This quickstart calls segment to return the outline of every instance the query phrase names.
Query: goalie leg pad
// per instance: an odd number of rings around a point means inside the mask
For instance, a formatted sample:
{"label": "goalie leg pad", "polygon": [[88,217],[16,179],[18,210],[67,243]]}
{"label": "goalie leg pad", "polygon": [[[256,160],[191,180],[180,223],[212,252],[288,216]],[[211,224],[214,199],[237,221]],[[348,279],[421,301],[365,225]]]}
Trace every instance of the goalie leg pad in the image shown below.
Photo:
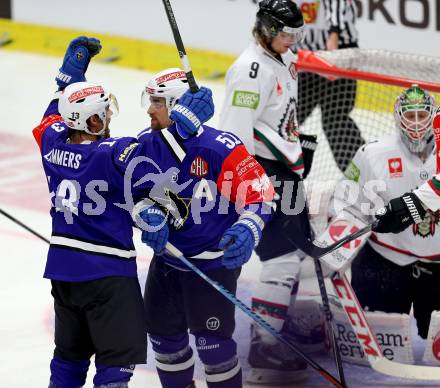
{"label": "goalie leg pad", "polygon": [[194,357],[192,348],[189,345],[189,338],[187,333],[183,333],[175,336],[162,336],[150,335],[150,341],[155,352],[156,368],[163,388],[173,388],[179,386],[187,387],[191,385],[194,372]]}
{"label": "goalie leg pad", "polygon": [[237,346],[235,342],[232,338],[216,336],[207,331],[195,333],[196,346],[199,356],[205,367],[205,374],[208,387],[225,388],[242,388],[242,374],[240,364],[237,355]]}

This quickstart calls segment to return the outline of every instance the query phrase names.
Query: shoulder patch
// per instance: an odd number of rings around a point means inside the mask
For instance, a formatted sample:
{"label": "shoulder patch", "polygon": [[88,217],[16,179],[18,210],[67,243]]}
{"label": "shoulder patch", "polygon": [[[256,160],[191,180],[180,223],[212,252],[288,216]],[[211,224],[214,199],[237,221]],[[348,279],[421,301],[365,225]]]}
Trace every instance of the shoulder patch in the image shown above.
{"label": "shoulder patch", "polygon": [[353,161],[351,161],[344,172],[344,175],[346,178],[355,182],[358,182],[360,177],[360,170]]}
{"label": "shoulder patch", "polygon": [[256,110],[259,104],[260,95],[258,93],[246,91],[235,90],[234,93],[232,103],[233,106],[253,109]]}

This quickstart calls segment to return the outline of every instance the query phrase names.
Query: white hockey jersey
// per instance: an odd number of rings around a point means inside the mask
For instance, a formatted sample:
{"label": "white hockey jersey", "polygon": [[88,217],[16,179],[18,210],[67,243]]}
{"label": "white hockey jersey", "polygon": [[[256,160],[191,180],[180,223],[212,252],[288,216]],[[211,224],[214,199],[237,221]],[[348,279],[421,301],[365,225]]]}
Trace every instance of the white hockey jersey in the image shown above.
{"label": "white hockey jersey", "polygon": [[440,207],[440,174],[438,174],[417,189],[413,191],[417,196],[423,203],[426,207],[432,211],[439,211]]}
{"label": "white hockey jersey", "polygon": [[[345,173],[346,177],[359,185],[359,198],[353,207],[364,215],[368,212],[368,216],[372,222],[374,213],[392,199],[417,188],[436,172],[436,155],[434,149],[430,154],[427,160],[423,163],[419,157],[408,150],[401,140],[399,134],[395,133],[360,147]],[[413,226],[398,234],[386,233],[372,233],[369,242],[374,249],[383,256],[398,265],[407,265],[418,260],[430,262],[435,261],[440,261],[440,212],[428,212],[422,223]],[[341,206],[341,201],[347,203],[347,199],[343,199],[335,194],[335,205]]]}
{"label": "white hockey jersey", "polygon": [[219,129],[237,134],[243,142],[250,153],[271,160],[278,160],[283,162],[293,171],[302,177],[304,168],[302,150],[298,137],[297,110],[297,80],[296,57],[290,50],[281,56],[281,62],[256,43],[252,43],[239,57],[228,70],[226,77],[226,90],[225,99],[220,117]]}

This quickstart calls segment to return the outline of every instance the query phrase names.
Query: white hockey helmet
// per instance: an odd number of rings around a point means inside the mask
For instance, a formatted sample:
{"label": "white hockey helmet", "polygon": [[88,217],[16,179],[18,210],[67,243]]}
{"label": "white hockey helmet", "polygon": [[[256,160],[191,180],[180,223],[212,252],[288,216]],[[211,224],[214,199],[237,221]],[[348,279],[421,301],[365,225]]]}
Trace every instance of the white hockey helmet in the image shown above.
{"label": "white hockey helmet", "polygon": [[[83,131],[89,134],[96,135],[101,135],[105,132],[107,119],[108,110],[111,110],[113,115],[117,115],[119,111],[117,101],[115,97],[107,91],[101,85],[88,82],[77,82],[67,86],[59,98],[59,111],[67,126],[75,130]],[[104,127],[101,131],[94,133],[88,129],[87,119],[96,114],[105,123]]]}
{"label": "white hockey helmet", "polygon": [[394,113],[397,127],[400,131],[402,139],[411,152],[422,152],[433,137],[433,132],[432,123],[436,107],[434,98],[417,85],[413,85],[396,98]]}
{"label": "white hockey helmet", "polygon": [[165,103],[169,113],[179,99],[189,88],[188,81],[185,72],[178,68],[168,68],[156,74],[148,83],[142,92],[141,101],[142,108],[146,108],[149,104],[150,100],[150,96],[165,98]]}

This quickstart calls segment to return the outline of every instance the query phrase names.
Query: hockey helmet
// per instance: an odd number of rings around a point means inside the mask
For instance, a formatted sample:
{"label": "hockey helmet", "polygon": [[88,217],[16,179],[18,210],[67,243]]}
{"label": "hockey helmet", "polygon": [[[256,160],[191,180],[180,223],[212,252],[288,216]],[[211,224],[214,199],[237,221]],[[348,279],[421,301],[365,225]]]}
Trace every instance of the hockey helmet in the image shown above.
{"label": "hockey helmet", "polygon": [[165,99],[165,105],[169,113],[179,99],[189,88],[188,81],[185,72],[178,68],[169,68],[156,74],[148,83],[142,92],[141,101],[141,105],[145,108],[149,105],[150,97],[161,97]]}
{"label": "hockey helmet", "polygon": [[395,119],[397,127],[400,131],[403,140],[411,152],[420,152],[424,150],[426,146],[433,138],[433,134],[432,123],[436,107],[434,98],[417,85],[413,85],[397,97],[394,110]]}
{"label": "hockey helmet", "polygon": [[304,37],[304,20],[301,12],[292,0],[262,0],[259,4],[256,21],[255,30],[258,34],[261,34],[267,38],[272,39],[280,32],[283,32],[292,35],[295,43],[301,42]]}
{"label": "hockey helmet", "polygon": [[[63,119],[68,127],[75,130],[83,131],[89,134],[96,135],[102,135],[106,129],[106,125],[108,110],[111,110],[114,116],[118,114],[119,110],[117,101],[115,97],[104,89],[101,85],[88,82],[79,82],[68,85],[62,93],[59,99],[59,111]],[[91,132],[88,128],[87,119],[96,114],[105,123],[104,128],[98,133]]]}

